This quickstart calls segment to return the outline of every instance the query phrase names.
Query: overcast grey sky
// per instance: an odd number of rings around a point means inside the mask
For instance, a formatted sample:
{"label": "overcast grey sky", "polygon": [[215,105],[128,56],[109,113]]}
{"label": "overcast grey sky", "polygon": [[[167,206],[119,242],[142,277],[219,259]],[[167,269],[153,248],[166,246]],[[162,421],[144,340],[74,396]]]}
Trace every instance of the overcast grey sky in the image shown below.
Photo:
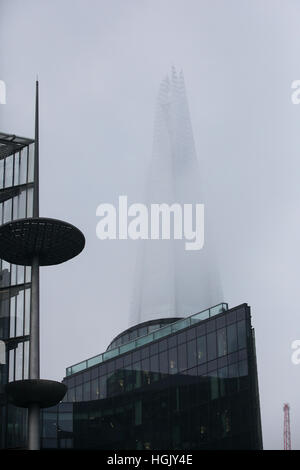
{"label": "overcast grey sky", "polygon": [[41,269],[41,306],[42,376],[62,380],[66,367],[103,351],[114,336],[127,327],[136,245],[131,241],[100,242],[95,236],[96,208],[101,202],[115,202],[121,193],[136,201],[142,197],[147,166],[151,155],[155,103],[159,83],[173,64],[184,71],[193,129],[203,182],[216,228],[217,250],[225,300],[231,307],[246,301],[251,306],[256,338],[264,444],[265,448],[283,448],[283,402],[289,402],[291,407],[292,447],[300,450],[300,367],[291,363],[291,341],[300,338],[299,309],[300,250],[299,245],[300,157],[300,106],[291,104],[291,82],[300,78],[300,3],[296,0],[23,0],[0,0],[0,78],[7,84],[7,105],[0,105],[0,131],[32,137],[34,124],[34,84],[37,73],[40,81],[40,145],[41,215],[64,219],[78,226],[86,235],[86,249],[79,257],[61,266]]}

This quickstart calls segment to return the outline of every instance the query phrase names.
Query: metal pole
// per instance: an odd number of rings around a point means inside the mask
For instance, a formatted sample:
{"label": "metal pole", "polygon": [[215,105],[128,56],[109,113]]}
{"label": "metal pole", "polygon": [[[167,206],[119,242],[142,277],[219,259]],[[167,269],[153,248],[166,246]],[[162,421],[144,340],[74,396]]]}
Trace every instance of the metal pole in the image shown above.
{"label": "metal pole", "polygon": [[[39,330],[39,262],[38,257],[34,257],[32,263],[32,273],[31,302],[30,329],[29,377],[31,379],[40,379],[40,348],[39,341],[40,337]],[[38,450],[40,447],[40,409],[38,404],[32,404],[28,410],[28,446],[29,450]]]}
{"label": "metal pole", "polygon": [[31,292],[31,304],[30,327],[30,343],[29,366],[29,379],[40,379],[40,363],[39,354],[40,350],[39,343],[39,262],[38,257],[34,257],[32,263],[32,268],[31,279],[32,283]]}
{"label": "metal pole", "polygon": [[33,404],[29,406],[28,411],[28,449],[31,450],[40,450],[40,408],[38,404]]}
{"label": "metal pole", "polygon": [[34,156],[34,184],[33,205],[33,217],[39,217],[39,84],[36,80],[36,92],[35,115],[35,133]]}
{"label": "metal pole", "polygon": [[[39,312],[39,261],[38,257],[34,257],[32,261],[31,286],[31,301],[30,324],[29,368],[29,379],[40,379],[40,351]],[[33,211],[33,217],[39,217],[39,105],[38,80],[36,84],[35,122],[35,141],[34,164],[34,188]],[[28,409],[28,446],[29,450],[40,450],[40,408],[38,404],[32,404]]]}

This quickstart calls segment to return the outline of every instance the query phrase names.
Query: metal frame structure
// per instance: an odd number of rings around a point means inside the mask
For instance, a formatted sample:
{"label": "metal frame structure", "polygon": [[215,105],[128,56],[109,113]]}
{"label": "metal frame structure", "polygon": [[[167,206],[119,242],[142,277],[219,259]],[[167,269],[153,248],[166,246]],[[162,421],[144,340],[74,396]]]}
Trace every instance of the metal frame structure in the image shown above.
{"label": "metal frame structure", "polygon": [[[1,244],[0,257],[7,262],[24,266],[31,266],[31,295],[30,318],[29,365],[29,379],[13,381],[6,385],[6,390],[9,402],[19,407],[28,408],[28,449],[37,451],[40,447],[40,409],[59,403],[65,395],[67,388],[64,384],[54,381],[40,379],[40,308],[39,273],[40,265],[50,265],[62,263],[76,256],[83,250],[85,243],[84,235],[74,226],[59,220],[39,217],[39,85],[36,81],[35,130],[33,200],[33,212],[32,217],[14,220],[5,224],[0,227],[0,238]],[[0,134],[0,159],[5,157],[27,145],[33,140]],[[6,200],[15,195],[19,188],[9,188],[1,195]]]}

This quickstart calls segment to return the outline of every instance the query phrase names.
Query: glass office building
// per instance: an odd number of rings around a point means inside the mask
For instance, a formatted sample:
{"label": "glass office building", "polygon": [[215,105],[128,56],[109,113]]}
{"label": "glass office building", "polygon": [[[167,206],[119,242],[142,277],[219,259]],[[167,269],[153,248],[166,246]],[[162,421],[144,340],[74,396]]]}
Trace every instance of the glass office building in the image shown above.
{"label": "glass office building", "polygon": [[115,338],[104,353],[68,368],[64,381],[68,387],[68,392],[63,402],[42,412],[42,448],[100,449],[112,450],[153,449],[173,450],[220,449],[262,449],[262,441],[254,333],[251,323],[250,307],[246,304],[230,309],[224,303],[184,319],[167,319],[146,322],[131,328]]}
{"label": "glass office building", "polygon": [[[31,275],[31,268],[10,264],[0,259],[0,341],[5,344],[5,357],[0,366],[0,448],[21,447],[26,446],[26,429],[27,411],[7,404],[4,389],[6,382],[28,378],[28,364],[30,325]],[[0,224],[26,217],[32,217],[33,205],[34,156],[34,140],[0,133]]]}

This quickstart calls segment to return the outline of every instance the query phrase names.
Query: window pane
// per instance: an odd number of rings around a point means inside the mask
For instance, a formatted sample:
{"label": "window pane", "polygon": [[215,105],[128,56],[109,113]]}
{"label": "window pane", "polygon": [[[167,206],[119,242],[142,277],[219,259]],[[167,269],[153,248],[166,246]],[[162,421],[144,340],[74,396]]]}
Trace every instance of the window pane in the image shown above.
{"label": "window pane", "polygon": [[77,385],[79,386],[75,387],[76,399],[76,401],[82,401],[83,397],[83,390],[82,385]]}
{"label": "window pane", "polygon": [[236,324],[233,324],[227,327],[227,336],[228,348],[228,352],[229,354],[237,350],[237,339]]}
{"label": "window pane", "polygon": [[32,182],[34,179],[34,146],[33,144],[29,146],[28,165],[28,182]]}
{"label": "window pane", "polygon": [[10,156],[5,159],[5,187],[9,187],[12,186],[13,180],[13,155]]}
{"label": "window pane", "polygon": [[58,413],[58,423],[59,429],[60,431],[71,432],[73,431],[73,414],[71,413]]}
{"label": "window pane", "polygon": [[9,381],[11,381],[15,380],[14,377],[14,364],[15,350],[13,349],[9,351]]}
{"label": "window pane", "polygon": [[187,352],[188,364],[188,368],[190,368],[194,367],[197,363],[197,357],[196,340],[192,340],[187,343]]}
{"label": "window pane", "polygon": [[22,336],[23,334],[23,323],[24,303],[24,290],[21,290],[18,295],[17,298],[17,323],[16,336]]}
{"label": "window pane", "polygon": [[15,154],[14,171],[14,185],[18,185],[19,183],[19,153],[18,153],[16,154]]}
{"label": "window pane", "polygon": [[174,374],[178,372],[178,366],[177,353],[177,349],[175,348],[171,348],[169,351],[169,372],[170,374]]}
{"label": "window pane", "polygon": [[12,199],[10,199],[4,202],[4,214],[3,223],[4,223],[8,222],[12,220]]}
{"label": "window pane", "polygon": [[247,376],[248,374],[248,367],[247,360],[243,360],[245,361],[241,361],[238,363],[239,371],[239,375],[240,377]]}
{"label": "window pane", "polygon": [[187,352],[186,343],[182,343],[178,348],[178,366],[179,372],[183,370],[187,369]]}
{"label": "window pane", "polygon": [[16,349],[16,359],[15,376],[15,380],[21,380],[23,377],[23,343],[19,343],[17,348]]}
{"label": "window pane", "polygon": [[90,382],[87,382],[83,384],[83,400],[85,401],[89,401],[90,399]]}
{"label": "window pane", "polygon": [[27,148],[25,148],[25,149],[21,151],[20,162],[20,184],[25,184],[27,179]]}
{"label": "window pane", "polygon": [[97,378],[91,381],[91,400],[96,400],[98,399],[100,394],[99,389],[99,379]]}
{"label": "window pane", "polygon": [[153,355],[155,356],[151,356],[150,361],[150,368],[151,372],[159,372],[159,356],[157,355]]}
{"label": "window pane", "polygon": [[227,329],[223,328],[217,331],[218,353],[218,358],[227,354],[226,332],[226,330]]}
{"label": "window pane", "polygon": [[207,349],[208,359],[209,361],[214,359],[217,357],[216,344],[216,334],[214,331],[213,333],[209,333],[207,336]]}
{"label": "window pane", "polygon": [[163,373],[167,374],[168,372],[168,353],[169,352],[165,351],[159,354],[159,360],[160,372]]}
{"label": "window pane", "polygon": [[211,373],[210,378],[210,390],[211,398],[212,400],[217,399],[219,395],[218,388],[218,382],[217,371],[213,373]]}
{"label": "window pane", "polygon": [[26,216],[26,190],[23,190],[18,197],[18,218],[25,218]]}
{"label": "window pane", "polygon": [[197,347],[198,359],[198,363],[201,363],[206,362],[207,358],[206,347],[206,336],[202,336],[198,338],[197,339]]}
{"label": "window pane", "polygon": [[24,379],[28,379],[29,367],[29,341],[25,341],[27,342],[24,342]]}
{"label": "window pane", "polygon": [[27,191],[27,217],[32,217],[33,215],[33,188],[29,188]]}
{"label": "window pane", "polygon": [[246,347],[246,336],[245,321],[241,321],[237,323],[238,335],[238,343],[239,349],[247,348]]}
{"label": "window pane", "polygon": [[106,390],[106,376],[102,376],[104,377],[100,377],[100,397],[101,399],[106,398],[107,393]]}

